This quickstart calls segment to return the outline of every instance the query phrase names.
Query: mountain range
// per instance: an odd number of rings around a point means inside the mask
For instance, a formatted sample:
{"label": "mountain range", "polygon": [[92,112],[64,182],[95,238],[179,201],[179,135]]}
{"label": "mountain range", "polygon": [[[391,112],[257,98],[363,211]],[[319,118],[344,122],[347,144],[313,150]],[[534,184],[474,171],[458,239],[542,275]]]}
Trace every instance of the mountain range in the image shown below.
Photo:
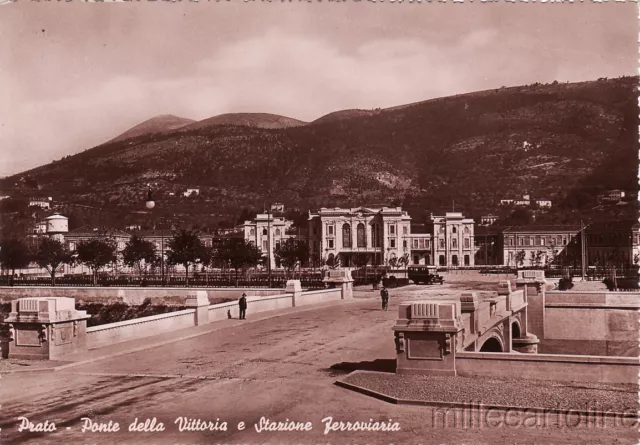
{"label": "mountain range", "polygon": [[[15,184],[18,178],[27,178],[59,201],[128,212],[142,207],[148,183],[152,185],[160,212],[207,216],[213,219],[227,219],[245,208],[262,208],[263,204],[276,201],[299,209],[376,203],[403,206],[411,211],[445,211],[454,207],[472,215],[494,210],[501,200],[531,194],[533,199],[548,199],[559,209],[594,209],[596,193],[613,188],[635,191],[637,187],[638,131],[637,76],[576,83],[537,84],[469,93],[385,109],[337,111],[309,123],[292,118],[262,113],[240,113],[226,114],[199,121],[168,115],[157,116],[136,126],[104,144],[2,180],[5,188]],[[194,198],[180,197],[186,188],[199,188],[200,194]]]}

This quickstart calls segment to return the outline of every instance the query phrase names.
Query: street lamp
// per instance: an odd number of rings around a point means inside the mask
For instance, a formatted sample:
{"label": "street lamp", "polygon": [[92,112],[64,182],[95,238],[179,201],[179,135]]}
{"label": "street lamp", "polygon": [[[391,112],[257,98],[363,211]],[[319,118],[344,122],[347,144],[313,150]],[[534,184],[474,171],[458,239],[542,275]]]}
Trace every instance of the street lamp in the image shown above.
{"label": "street lamp", "polygon": [[[164,234],[162,229],[160,229],[161,239],[161,280],[163,287],[165,283],[164,268]],[[145,205],[147,209],[152,210],[155,206],[155,201],[153,200],[152,193],[150,185],[148,185],[148,189],[147,198]]]}

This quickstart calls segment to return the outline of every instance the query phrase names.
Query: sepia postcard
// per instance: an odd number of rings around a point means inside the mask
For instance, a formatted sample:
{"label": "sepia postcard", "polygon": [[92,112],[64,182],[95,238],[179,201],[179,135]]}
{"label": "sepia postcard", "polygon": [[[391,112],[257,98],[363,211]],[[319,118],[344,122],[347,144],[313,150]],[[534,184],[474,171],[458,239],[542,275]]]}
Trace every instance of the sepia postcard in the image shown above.
{"label": "sepia postcard", "polygon": [[637,1],[397,0],[220,0],[164,1],[0,0],[0,445],[319,445],[630,445],[640,443],[640,372],[639,65],[639,11]]}

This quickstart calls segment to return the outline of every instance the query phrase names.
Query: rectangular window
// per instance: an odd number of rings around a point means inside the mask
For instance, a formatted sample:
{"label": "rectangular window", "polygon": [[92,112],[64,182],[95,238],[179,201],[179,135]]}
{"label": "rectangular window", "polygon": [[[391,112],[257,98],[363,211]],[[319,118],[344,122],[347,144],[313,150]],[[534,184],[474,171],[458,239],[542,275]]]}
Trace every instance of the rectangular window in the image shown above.
{"label": "rectangular window", "polygon": [[408,228],[407,226],[403,226],[403,234],[406,235],[408,234]]}
{"label": "rectangular window", "polygon": [[331,249],[335,248],[334,247],[334,240],[330,239],[329,241],[328,239],[328,247]]}
{"label": "rectangular window", "polygon": [[[425,248],[425,246],[424,239],[420,239],[420,248]],[[417,239],[416,242],[418,241]]]}
{"label": "rectangular window", "polygon": [[440,239],[439,241],[439,245],[440,249],[444,249],[445,247],[445,243],[444,239]]}
{"label": "rectangular window", "polygon": [[403,248],[407,248],[407,241],[405,240],[403,240]]}
{"label": "rectangular window", "polygon": [[329,225],[328,228],[328,234],[330,235],[334,235],[334,227],[333,225]]}
{"label": "rectangular window", "polygon": [[418,239],[414,239],[413,242],[413,248],[416,249],[419,247],[419,241]]}
{"label": "rectangular window", "polygon": [[266,251],[268,250],[267,243],[267,242],[265,239],[263,242],[263,250]]}
{"label": "rectangular window", "polygon": [[390,225],[389,228],[389,234],[391,235],[395,235],[395,225]]}
{"label": "rectangular window", "polygon": [[464,241],[464,248],[466,249],[470,249],[470,240],[469,238],[465,238]]}
{"label": "rectangular window", "polygon": [[545,246],[546,244],[545,238],[543,236],[541,239],[541,246]]}
{"label": "rectangular window", "polygon": [[390,246],[391,248],[395,248],[396,246],[396,240],[394,239],[390,239]]}
{"label": "rectangular window", "polygon": [[562,243],[565,247],[567,244],[567,238],[563,237],[562,239]]}
{"label": "rectangular window", "polygon": [[457,243],[457,239],[455,238],[450,241],[452,241],[451,243],[452,249],[457,249],[458,245]]}
{"label": "rectangular window", "polygon": [[521,238],[518,238],[518,244],[519,246],[523,246],[524,244],[523,238],[519,237]]}
{"label": "rectangular window", "polygon": [[424,240],[425,248],[429,249],[430,247],[430,240],[426,239]]}

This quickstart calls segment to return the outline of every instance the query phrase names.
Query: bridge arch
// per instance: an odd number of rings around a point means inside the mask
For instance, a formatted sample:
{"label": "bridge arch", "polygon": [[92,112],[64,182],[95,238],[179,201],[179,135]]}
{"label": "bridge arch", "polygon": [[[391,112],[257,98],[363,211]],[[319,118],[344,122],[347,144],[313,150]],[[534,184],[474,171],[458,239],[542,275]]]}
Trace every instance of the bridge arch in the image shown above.
{"label": "bridge arch", "polygon": [[497,352],[501,353],[504,352],[504,348],[503,343],[497,335],[493,335],[486,340],[482,345],[479,352]]}
{"label": "bridge arch", "polygon": [[522,333],[519,320],[513,320],[513,321],[511,325],[511,335],[512,339],[519,338],[521,338]]}

